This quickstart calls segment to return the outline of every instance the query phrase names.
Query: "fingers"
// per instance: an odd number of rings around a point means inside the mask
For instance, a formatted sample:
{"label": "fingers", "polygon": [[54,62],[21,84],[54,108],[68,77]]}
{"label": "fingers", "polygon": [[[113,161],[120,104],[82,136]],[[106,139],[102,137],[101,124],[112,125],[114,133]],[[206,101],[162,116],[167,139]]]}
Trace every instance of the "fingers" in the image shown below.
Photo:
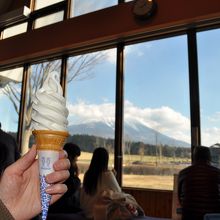
{"label": "fingers", "polygon": [[57,185],[52,185],[47,188],[46,191],[48,194],[52,195],[52,198],[50,203],[52,204],[56,201],[61,197],[63,196],[63,195],[67,190],[67,186],[64,184],[55,184]]}
{"label": "fingers", "polygon": [[22,157],[13,164],[12,164],[11,168],[16,170],[17,173],[21,175],[22,174],[34,163],[36,156],[37,152],[36,147],[36,145],[33,145],[29,151]]}
{"label": "fingers", "polygon": [[52,195],[52,197],[50,203],[51,204],[52,204],[58,200],[64,195],[62,194],[54,194],[56,195]]}
{"label": "fingers", "polygon": [[56,171],[52,173],[47,175],[46,178],[46,182],[50,184],[58,183],[62,183],[63,182],[67,179],[69,178],[70,174],[68,170],[64,170],[60,171]]}
{"label": "fingers", "polygon": [[46,179],[47,183],[52,184],[57,183],[61,183],[68,179],[70,175],[69,170],[70,166],[70,162],[69,160],[64,157],[66,157],[66,153],[61,151],[60,156],[64,159],[60,159],[54,163],[53,168],[54,168],[54,172],[51,173],[46,176]]}
{"label": "fingers", "polygon": [[49,195],[58,194],[64,194],[67,190],[67,186],[64,184],[54,184],[56,185],[51,185],[46,188],[46,193],[51,194]]}
{"label": "fingers", "polygon": [[61,150],[59,153],[59,157],[60,159],[64,158],[68,158],[68,155],[66,151],[65,150]]}
{"label": "fingers", "polygon": [[60,159],[54,163],[53,167],[55,171],[66,170],[68,170],[70,167],[70,163],[69,159]]}

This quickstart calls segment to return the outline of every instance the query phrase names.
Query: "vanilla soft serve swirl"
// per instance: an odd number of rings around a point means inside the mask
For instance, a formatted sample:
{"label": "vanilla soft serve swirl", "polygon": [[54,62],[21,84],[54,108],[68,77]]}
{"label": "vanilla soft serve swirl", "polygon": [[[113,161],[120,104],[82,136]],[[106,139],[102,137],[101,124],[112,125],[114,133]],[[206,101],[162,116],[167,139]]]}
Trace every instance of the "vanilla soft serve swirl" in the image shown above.
{"label": "vanilla soft serve swirl", "polygon": [[64,97],[63,98],[63,93],[62,88],[60,84],[60,78],[58,73],[56,72],[50,72],[46,78],[41,88],[38,90],[33,98],[32,113],[32,128],[36,130],[46,130],[65,131],[67,130],[68,120],[67,122],[68,111],[66,107],[66,101]]}

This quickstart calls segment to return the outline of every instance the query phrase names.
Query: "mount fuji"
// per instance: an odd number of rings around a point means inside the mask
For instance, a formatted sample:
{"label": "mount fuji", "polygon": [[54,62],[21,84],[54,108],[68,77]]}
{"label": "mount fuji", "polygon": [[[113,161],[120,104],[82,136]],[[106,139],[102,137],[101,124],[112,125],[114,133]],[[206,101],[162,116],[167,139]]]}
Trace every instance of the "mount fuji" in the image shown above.
{"label": "mount fuji", "polygon": [[[190,147],[190,144],[186,142],[172,138],[157,131],[142,124],[137,122],[133,123],[126,123],[125,121],[124,126],[124,139],[127,140],[137,142],[143,142],[146,144],[153,144],[151,145],[159,144],[172,146],[183,147]],[[68,129],[71,135],[81,134],[82,135],[84,134],[107,138],[114,138],[114,123],[112,123],[101,121],[98,121],[94,122],[89,122],[80,124],[70,125]]]}

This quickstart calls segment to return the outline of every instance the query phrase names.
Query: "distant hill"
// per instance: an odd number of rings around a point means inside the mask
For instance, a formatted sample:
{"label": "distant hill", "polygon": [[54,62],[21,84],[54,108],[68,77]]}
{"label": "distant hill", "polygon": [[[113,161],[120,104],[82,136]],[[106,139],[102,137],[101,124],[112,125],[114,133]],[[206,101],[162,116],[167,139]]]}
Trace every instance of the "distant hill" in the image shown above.
{"label": "distant hill", "polygon": [[[187,143],[183,141],[174,139],[163,134],[140,123],[131,124],[125,123],[124,129],[125,139],[129,140],[130,141],[137,141],[135,142],[141,141],[147,144],[151,144],[155,145],[156,143],[165,145],[181,147],[189,147],[191,146]],[[80,134],[84,134],[97,136],[107,138],[114,138],[114,126],[112,123],[98,122],[90,122],[81,124],[73,125],[69,125],[68,129],[71,135]]]}

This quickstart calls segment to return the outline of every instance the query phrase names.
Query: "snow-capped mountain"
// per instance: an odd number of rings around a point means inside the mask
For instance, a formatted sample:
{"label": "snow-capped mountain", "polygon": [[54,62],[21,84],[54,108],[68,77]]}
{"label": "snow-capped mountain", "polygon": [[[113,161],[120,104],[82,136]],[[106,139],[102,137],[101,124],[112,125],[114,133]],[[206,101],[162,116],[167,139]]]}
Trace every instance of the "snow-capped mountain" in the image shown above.
{"label": "snow-capped mountain", "polygon": [[[163,134],[140,123],[130,124],[132,123],[125,123],[124,128],[124,138],[125,140],[138,142],[139,141],[143,142],[147,144],[160,144],[172,146],[185,147],[189,147],[190,145],[186,142],[174,139]],[[74,125],[69,125],[68,129],[71,135],[78,134],[84,134],[107,138],[114,138],[114,126],[108,123],[102,122],[89,122],[87,123],[80,124]]]}

